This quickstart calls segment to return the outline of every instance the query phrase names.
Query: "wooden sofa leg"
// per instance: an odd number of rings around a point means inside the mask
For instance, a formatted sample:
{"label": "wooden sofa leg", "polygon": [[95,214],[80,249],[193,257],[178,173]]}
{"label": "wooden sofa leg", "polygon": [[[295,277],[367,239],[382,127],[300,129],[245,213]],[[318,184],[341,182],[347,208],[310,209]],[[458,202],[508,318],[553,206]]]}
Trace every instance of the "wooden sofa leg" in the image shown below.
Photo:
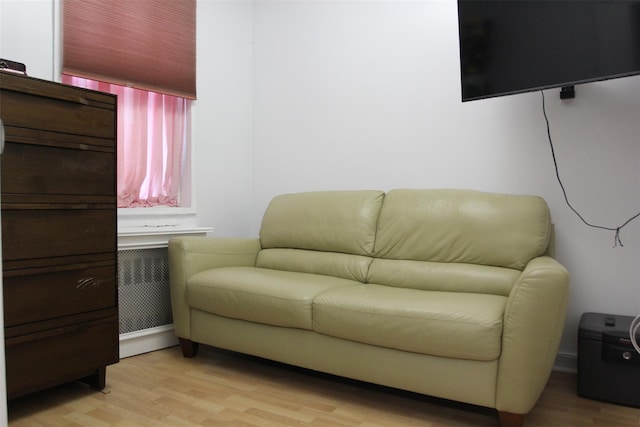
{"label": "wooden sofa leg", "polygon": [[524,414],[516,414],[503,411],[499,411],[500,427],[522,427],[524,419]]}
{"label": "wooden sofa leg", "polygon": [[199,348],[199,343],[193,341],[188,339],[183,338],[179,338],[179,341],[183,356],[186,358],[192,358],[196,356]]}

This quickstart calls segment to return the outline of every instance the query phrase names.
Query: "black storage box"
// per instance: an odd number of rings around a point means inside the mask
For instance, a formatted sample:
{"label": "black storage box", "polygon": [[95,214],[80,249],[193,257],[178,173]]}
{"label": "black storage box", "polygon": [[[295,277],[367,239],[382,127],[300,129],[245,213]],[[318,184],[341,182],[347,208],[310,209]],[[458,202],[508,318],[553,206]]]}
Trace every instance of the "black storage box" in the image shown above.
{"label": "black storage box", "polygon": [[[579,396],[585,397],[627,406],[640,407],[640,355],[634,348],[630,340],[629,329],[634,317],[597,313],[584,313],[581,317],[578,336],[578,366],[577,391]],[[640,334],[636,334],[636,338],[640,343]]]}

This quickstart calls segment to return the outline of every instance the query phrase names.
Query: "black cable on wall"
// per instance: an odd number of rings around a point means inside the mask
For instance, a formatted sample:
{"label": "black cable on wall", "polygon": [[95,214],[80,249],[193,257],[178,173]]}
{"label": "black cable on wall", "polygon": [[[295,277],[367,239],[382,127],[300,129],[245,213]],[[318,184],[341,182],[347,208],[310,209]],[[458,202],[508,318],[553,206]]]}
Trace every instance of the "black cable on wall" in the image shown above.
{"label": "black cable on wall", "polygon": [[614,239],[614,247],[619,246],[617,245],[624,246],[620,237],[620,233],[623,227],[639,217],[640,217],[640,212],[634,215],[618,227],[611,227],[593,224],[585,220],[585,219],[573,206],[569,200],[566,190],[560,176],[558,166],[551,134],[549,120],[546,111],[545,98],[544,91],[540,91],[542,98],[542,109],[546,125],[548,139],[550,146],[553,162],[557,179],[562,191],[565,201],[569,207],[580,219],[583,223],[590,227],[615,232]]}

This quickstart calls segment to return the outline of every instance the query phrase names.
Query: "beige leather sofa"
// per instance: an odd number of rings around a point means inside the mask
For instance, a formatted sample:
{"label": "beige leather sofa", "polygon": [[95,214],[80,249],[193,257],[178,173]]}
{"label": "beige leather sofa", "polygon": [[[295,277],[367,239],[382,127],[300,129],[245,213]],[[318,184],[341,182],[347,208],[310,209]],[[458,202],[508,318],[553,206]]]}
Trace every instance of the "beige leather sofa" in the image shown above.
{"label": "beige leather sofa", "polygon": [[404,190],[388,191],[347,191],[288,194],[274,197],[264,215],[258,238],[173,238],[169,244],[171,294],[175,329],[185,356],[192,357],[201,343],[346,377],[496,409],[503,426],[521,426],[525,415],[536,403],[553,366],[565,318],[569,284],[568,271],[548,254],[552,226],[546,201],[536,196],[508,195],[462,190]]}

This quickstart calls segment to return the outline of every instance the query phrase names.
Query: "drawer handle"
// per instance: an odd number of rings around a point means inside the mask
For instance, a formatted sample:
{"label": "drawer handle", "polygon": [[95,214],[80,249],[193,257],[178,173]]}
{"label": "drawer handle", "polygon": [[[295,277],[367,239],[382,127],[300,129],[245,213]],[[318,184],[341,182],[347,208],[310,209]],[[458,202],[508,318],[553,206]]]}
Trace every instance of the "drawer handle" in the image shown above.
{"label": "drawer handle", "polygon": [[60,95],[62,96],[58,96],[58,99],[77,104],[85,105],[86,106],[90,105],[90,104],[89,100],[83,97]]}
{"label": "drawer handle", "polygon": [[113,278],[105,279],[97,279],[93,277],[85,277],[87,278],[82,278],[77,281],[76,289],[82,290],[98,288],[106,284],[109,284],[113,282]]}

